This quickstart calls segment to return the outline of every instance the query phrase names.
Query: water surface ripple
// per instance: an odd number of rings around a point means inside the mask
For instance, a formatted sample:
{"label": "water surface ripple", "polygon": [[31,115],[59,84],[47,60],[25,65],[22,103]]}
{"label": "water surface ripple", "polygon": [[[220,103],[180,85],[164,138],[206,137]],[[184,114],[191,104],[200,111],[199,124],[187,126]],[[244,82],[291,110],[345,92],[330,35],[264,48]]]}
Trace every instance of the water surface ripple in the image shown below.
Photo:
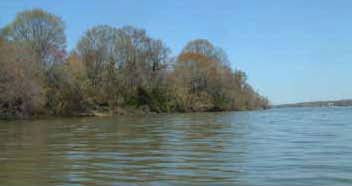
{"label": "water surface ripple", "polygon": [[58,119],[31,121],[0,121],[0,185],[271,185],[352,185],[352,107],[344,108],[296,108],[274,109],[266,111],[210,113],[163,114],[142,118],[92,118]]}

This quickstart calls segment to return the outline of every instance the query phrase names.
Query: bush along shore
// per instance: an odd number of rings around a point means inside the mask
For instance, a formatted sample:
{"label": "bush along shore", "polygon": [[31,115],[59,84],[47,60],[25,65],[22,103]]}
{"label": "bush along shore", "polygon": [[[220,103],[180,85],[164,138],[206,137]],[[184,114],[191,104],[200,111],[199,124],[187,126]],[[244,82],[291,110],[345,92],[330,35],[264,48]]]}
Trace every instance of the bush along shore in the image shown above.
{"label": "bush along shore", "polygon": [[68,52],[66,48],[65,24],[60,17],[40,9],[33,9],[18,13],[14,21],[0,29],[0,117],[15,118],[31,118],[39,116],[88,116],[92,115],[103,116],[116,114],[123,115],[131,113],[139,113],[229,111],[261,109],[266,109],[270,107],[268,99],[260,95],[248,84],[245,72],[232,69],[229,61],[224,50],[203,39],[196,39],[188,42],[178,56],[171,56],[171,50],[160,40],[152,38],[142,29],[129,26],[117,28],[106,25],[98,25],[86,31],[73,50]]}

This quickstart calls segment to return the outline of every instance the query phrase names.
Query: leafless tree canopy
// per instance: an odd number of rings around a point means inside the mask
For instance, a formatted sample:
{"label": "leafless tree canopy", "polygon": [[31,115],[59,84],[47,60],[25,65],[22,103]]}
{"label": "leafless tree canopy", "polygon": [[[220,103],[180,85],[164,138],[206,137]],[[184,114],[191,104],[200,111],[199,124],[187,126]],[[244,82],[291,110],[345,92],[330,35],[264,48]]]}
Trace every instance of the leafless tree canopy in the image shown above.
{"label": "leafless tree canopy", "polygon": [[39,9],[19,12],[14,21],[1,29],[0,42],[0,113],[4,113],[19,116],[31,116],[39,114],[48,114],[67,115],[98,110],[114,112],[126,107],[157,112],[180,112],[203,111],[240,110],[269,108],[269,101],[257,93],[247,82],[247,77],[245,73],[239,70],[232,70],[230,62],[225,51],[219,47],[214,46],[209,40],[199,39],[188,42],[178,56],[171,56],[171,51],[161,40],[150,37],[145,30],[131,26],[117,28],[106,25],[99,25],[87,30],[78,43],[74,50],[66,53],[66,38],[64,32],[64,23],[59,17]]}

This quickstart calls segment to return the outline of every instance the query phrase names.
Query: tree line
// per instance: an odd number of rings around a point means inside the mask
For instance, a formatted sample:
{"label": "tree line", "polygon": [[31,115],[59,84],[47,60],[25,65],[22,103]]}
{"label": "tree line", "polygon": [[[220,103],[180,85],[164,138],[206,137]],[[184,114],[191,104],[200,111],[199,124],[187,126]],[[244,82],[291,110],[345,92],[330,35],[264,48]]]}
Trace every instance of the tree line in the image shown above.
{"label": "tree line", "polygon": [[267,109],[270,105],[268,99],[258,94],[247,82],[247,76],[243,71],[233,70],[224,50],[203,39],[196,39],[188,42],[178,56],[171,56],[171,51],[163,41],[150,37],[144,29],[128,26],[117,28],[106,25],[99,25],[87,30],[74,49],[68,52],[66,48],[65,23],[61,18],[53,14],[40,9],[33,9],[18,13],[14,21],[2,28],[0,32],[0,113],[20,117],[30,117],[40,115],[75,115],[79,113],[95,111],[102,111],[118,113],[127,108],[132,108],[155,112],[181,112]]}

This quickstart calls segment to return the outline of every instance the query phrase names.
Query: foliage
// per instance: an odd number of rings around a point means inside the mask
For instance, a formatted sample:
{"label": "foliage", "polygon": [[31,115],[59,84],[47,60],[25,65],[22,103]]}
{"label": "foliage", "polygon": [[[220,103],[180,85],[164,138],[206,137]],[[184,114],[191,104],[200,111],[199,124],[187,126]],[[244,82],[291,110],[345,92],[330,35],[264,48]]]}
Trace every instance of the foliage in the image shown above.
{"label": "foliage", "polygon": [[34,57],[24,48],[15,44],[3,42],[1,42],[0,47],[0,112],[12,115],[18,117],[28,117],[34,114],[43,112],[45,103],[45,89],[42,80],[42,73],[37,70],[36,62],[34,64]]}
{"label": "foliage", "polygon": [[203,39],[194,40],[189,42],[177,57],[171,57],[169,48],[160,40],[150,37],[145,30],[129,26],[117,28],[106,25],[99,25],[89,29],[79,41],[75,49],[68,54],[66,52],[66,41],[64,31],[64,23],[59,17],[39,9],[35,9],[18,13],[15,21],[6,26],[1,30],[0,41],[0,92],[0,113],[9,113],[19,116],[33,116],[39,114],[64,115],[71,115],[98,110],[111,111],[132,107],[155,112],[183,112],[264,109],[269,108],[269,101],[257,93],[247,82],[247,76],[244,72],[232,69],[226,54],[222,49]]}

